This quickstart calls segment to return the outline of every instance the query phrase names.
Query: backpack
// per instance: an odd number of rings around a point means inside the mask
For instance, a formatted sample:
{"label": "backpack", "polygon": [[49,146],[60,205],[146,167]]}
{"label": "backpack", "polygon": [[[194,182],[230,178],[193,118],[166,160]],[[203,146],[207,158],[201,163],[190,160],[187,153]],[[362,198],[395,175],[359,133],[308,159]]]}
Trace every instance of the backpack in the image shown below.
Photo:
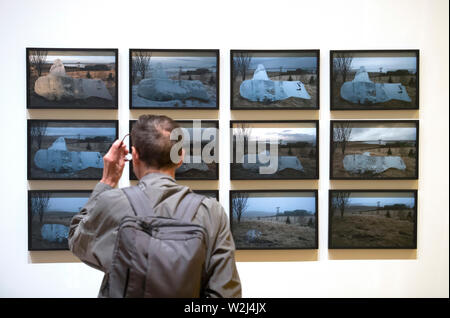
{"label": "backpack", "polygon": [[199,207],[204,196],[190,192],[183,199],[177,208],[176,215],[182,215],[182,219],[169,218],[155,215],[148,197],[138,185],[122,189],[126,195],[136,216],[127,216],[123,218],[119,226],[114,248],[111,267],[109,274],[108,289],[109,297],[119,298],[124,297],[175,297],[192,298],[201,296],[205,277],[205,271],[207,235],[205,227],[191,222]]}

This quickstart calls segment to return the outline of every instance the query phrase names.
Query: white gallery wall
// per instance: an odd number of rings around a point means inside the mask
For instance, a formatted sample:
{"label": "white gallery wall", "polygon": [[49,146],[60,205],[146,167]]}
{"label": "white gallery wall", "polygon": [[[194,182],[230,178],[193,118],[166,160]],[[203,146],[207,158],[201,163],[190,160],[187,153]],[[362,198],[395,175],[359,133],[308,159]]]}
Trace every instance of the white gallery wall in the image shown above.
{"label": "white gallery wall", "polygon": [[[220,189],[220,199],[228,212],[228,190],[233,189],[300,189],[317,188],[319,192],[319,249],[315,251],[238,251],[237,256],[244,297],[449,297],[449,291],[449,142],[449,41],[449,0],[349,0],[245,1],[239,0],[217,1],[139,1],[135,0],[121,1],[0,0],[0,126],[1,130],[0,253],[0,297],[96,297],[103,274],[81,263],[67,251],[27,252],[27,189],[92,189],[96,182],[66,181],[26,181],[26,119],[119,119],[120,136],[127,133],[129,119],[144,113],[164,113],[179,119],[220,119],[220,181],[183,182],[195,188]],[[25,47],[84,48],[119,48],[119,110],[26,110]],[[128,48],[191,48],[220,49],[220,111],[128,111]],[[420,49],[420,111],[329,112],[329,53],[330,49]],[[229,119],[320,119],[320,179],[316,181],[254,181],[230,182],[228,137]],[[230,111],[230,73],[229,49],[321,49],[320,111]],[[419,181],[329,181],[329,119],[420,119]],[[329,188],[394,189],[418,189],[418,250],[328,250],[328,192]],[[128,186],[128,170],[126,169],[119,186]]]}

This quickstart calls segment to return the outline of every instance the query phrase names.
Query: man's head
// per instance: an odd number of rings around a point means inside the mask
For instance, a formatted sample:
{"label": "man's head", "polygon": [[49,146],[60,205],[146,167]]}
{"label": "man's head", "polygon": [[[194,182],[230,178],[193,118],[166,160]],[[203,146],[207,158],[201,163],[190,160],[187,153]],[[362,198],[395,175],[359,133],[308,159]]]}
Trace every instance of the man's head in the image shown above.
{"label": "man's head", "polygon": [[[131,132],[133,167],[135,175],[140,179],[147,173],[159,171],[167,173],[174,176],[176,169],[182,164],[182,160],[176,163],[172,162],[170,154],[172,147],[178,140],[171,140],[170,135],[173,130],[181,127],[178,123],[166,116],[152,115],[141,115],[138,120],[134,125]],[[183,157],[184,153],[180,155]]]}

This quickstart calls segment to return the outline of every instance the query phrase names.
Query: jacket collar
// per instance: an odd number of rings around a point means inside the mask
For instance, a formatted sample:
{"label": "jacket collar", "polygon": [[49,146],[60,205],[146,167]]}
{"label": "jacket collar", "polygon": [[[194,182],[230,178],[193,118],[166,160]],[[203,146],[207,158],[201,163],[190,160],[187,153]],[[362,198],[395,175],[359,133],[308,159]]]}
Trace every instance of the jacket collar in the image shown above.
{"label": "jacket collar", "polygon": [[160,182],[167,183],[176,183],[175,179],[168,175],[168,174],[156,172],[152,172],[154,173],[149,173],[141,178],[138,183],[143,183],[147,186],[150,186],[156,183],[162,183]]}

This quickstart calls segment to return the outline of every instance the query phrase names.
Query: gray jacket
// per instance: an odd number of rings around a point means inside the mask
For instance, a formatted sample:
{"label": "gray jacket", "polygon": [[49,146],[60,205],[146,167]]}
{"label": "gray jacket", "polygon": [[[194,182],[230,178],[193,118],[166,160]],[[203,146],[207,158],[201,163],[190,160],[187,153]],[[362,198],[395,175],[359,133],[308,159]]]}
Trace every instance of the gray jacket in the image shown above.
{"label": "gray jacket", "polygon": [[[85,263],[106,273],[98,297],[106,296],[104,290],[108,283],[108,274],[111,262],[118,226],[124,216],[134,215],[132,208],[125,194],[119,189],[115,189],[103,183],[98,183],[94,189],[89,200],[80,212],[72,218],[68,239],[70,250]],[[202,202],[192,222],[204,226],[207,230],[209,238],[207,255],[211,255],[206,264],[206,271],[208,278],[205,291],[206,297],[241,297],[241,286],[239,276],[236,267],[234,254],[235,246],[231,233],[227,216],[223,208],[217,200],[206,197]],[[173,218],[173,214],[184,195],[191,190],[187,186],[178,185],[173,178],[165,174],[157,173],[150,173],[139,181],[145,185],[147,195],[156,215]]]}

